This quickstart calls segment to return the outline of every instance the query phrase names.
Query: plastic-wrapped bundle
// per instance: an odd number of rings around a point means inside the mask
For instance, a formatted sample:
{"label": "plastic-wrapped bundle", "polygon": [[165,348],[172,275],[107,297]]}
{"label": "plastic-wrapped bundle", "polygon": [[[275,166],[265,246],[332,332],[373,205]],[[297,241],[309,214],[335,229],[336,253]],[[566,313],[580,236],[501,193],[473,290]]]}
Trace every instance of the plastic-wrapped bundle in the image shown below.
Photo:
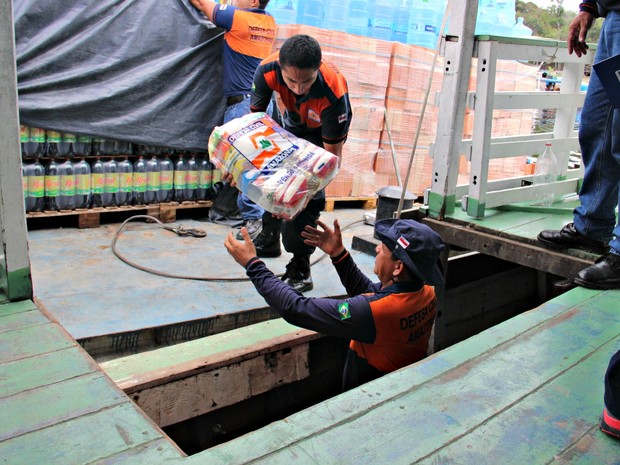
{"label": "plastic-wrapped bundle", "polygon": [[255,202],[266,210],[285,219],[292,219],[301,211],[318,191],[326,187],[337,174],[338,157],[311,143],[295,136],[281,127],[265,113],[252,113],[215,128],[209,139],[209,152],[213,163],[219,168],[231,174],[239,189]]}

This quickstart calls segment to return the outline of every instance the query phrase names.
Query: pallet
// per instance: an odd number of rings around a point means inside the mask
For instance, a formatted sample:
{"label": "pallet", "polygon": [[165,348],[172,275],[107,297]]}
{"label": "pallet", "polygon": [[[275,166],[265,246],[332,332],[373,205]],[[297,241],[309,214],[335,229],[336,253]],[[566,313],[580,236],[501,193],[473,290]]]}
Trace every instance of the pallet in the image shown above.
{"label": "pallet", "polygon": [[117,207],[101,207],[86,209],[78,209],[70,211],[56,211],[35,212],[27,213],[26,216],[30,226],[34,221],[46,221],[51,222],[69,217],[77,218],[77,227],[81,229],[86,228],[96,228],[100,226],[102,215],[115,214],[125,214],[127,217],[140,214],[152,216],[165,223],[176,222],[177,211],[191,209],[208,208],[212,206],[212,201],[195,201],[182,203],[174,202],[146,205],[125,206]]}
{"label": "pallet", "polygon": [[376,208],[377,201],[377,197],[372,197],[364,196],[366,197],[359,196],[361,197],[334,197],[326,198],[326,202],[325,211],[334,211],[336,202],[340,203],[345,202],[361,202],[363,210],[370,210]]}

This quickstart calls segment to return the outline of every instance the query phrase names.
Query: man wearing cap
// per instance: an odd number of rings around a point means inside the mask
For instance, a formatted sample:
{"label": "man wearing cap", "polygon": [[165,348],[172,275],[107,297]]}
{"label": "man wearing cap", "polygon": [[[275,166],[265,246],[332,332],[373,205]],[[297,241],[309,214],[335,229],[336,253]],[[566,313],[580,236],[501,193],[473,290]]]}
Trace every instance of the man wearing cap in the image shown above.
{"label": "man wearing cap", "polygon": [[333,230],[318,219],[316,224],[323,229],[307,226],[301,234],[306,244],[317,247],[329,255],[349,297],[345,299],[327,298],[308,298],[277,278],[256,255],[256,249],[245,228],[241,229],[244,241],[237,241],[231,233],[226,237],[225,246],[235,261],[245,267],[247,275],[266,302],[289,323],[334,337],[345,338],[350,340],[343,376],[343,390],[349,389],[415,362],[425,357],[437,306],[436,296],[433,286],[443,284],[443,276],[437,262],[444,245],[439,235],[427,226],[413,220],[384,219],[376,222],[375,230],[380,242],[376,249],[374,272],[380,280],[375,284],[361,272],[344,246],[338,220],[334,221]]}

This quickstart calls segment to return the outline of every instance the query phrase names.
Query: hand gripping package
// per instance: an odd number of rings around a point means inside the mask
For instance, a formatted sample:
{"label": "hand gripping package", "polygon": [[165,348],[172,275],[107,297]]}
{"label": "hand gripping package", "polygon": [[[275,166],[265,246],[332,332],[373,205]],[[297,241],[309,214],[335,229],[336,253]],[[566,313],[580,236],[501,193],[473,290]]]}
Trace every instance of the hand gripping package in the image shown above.
{"label": "hand gripping package", "polygon": [[326,187],[337,174],[338,164],[338,157],[325,150],[303,139],[299,138],[282,128],[270,117],[265,113],[257,112],[240,117],[214,129],[210,136],[208,146],[211,160],[218,168],[231,174],[239,189],[252,200],[269,212],[286,219],[292,219],[303,209],[317,192]]}

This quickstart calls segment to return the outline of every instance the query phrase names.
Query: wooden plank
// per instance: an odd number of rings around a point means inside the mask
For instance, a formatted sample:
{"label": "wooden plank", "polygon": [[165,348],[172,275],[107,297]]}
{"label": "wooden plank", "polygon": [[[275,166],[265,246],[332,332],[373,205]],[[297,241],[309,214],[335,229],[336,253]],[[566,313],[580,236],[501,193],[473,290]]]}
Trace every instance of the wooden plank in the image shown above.
{"label": "wooden plank", "polygon": [[[618,293],[575,289],[537,309],[517,317],[409,367],[331,399],[230,443],[215,447],[199,455],[210,463],[251,463],[288,464],[304,456],[316,463],[468,463],[545,464],[564,454],[570,460],[571,454],[584,456],[592,452],[575,447],[596,427],[602,403],[602,377],[609,357],[616,349],[620,329],[617,324]],[[489,453],[485,434],[474,435],[496,420],[497,449]],[[618,455],[609,452],[593,463],[616,464]],[[530,423],[537,411],[531,405],[543,405],[545,414]],[[527,449],[537,449],[538,460],[527,461]],[[405,435],[412,431],[424,431],[415,437],[415,447]],[[465,446],[450,450],[451,445],[461,437]],[[540,447],[528,437],[546,438]],[[514,415],[520,414],[524,420],[514,422]],[[459,460],[464,452],[470,460]],[[594,378],[594,383],[583,382]]]}
{"label": "wooden plank", "polygon": [[50,323],[46,324],[31,326],[8,332],[0,333],[0,363],[5,363],[27,357],[75,346],[76,342],[69,339],[64,332],[57,325]]}
{"label": "wooden plank", "polygon": [[23,300],[23,301],[7,303],[0,304],[0,317],[11,315],[18,313],[26,312],[37,308],[31,300]]}
{"label": "wooden plank", "polygon": [[18,329],[41,324],[48,324],[49,320],[45,317],[38,310],[34,309],[32,310],[6,316],[0,316],[0,333],[9,332]]}
{"label": "wooden plank", "polygon": [[[102,410],[93,414],[84,416],[25,434],[0,442],[0,457],[10,460],[10,465],[31,465],[35,464],[58,465],[95,463],[99,460],[108,459],[116,454],[122,454],[133,449],[142,449],[152,441],[161,440],[164,436],[149,420],[138,411],[133,403],[128,401],[122,404]],[[157,446],[162,448],[163,457],[175,457],[171,450],[172,445],[161,442]],[[132,462],[136,463],[153,463],[157,462]],[[107,462],[115,463],[111,459]]]}
{"label": "wooden plank", "polygon": [[308,343],[285,350],[268,354],[171,382],[142,390],[132,390],[131,397],[142,410],[160,426],[164,427],[190,419],[224,407],[232,405],[286,384],[309,377]]}
{"label": "wooden plank", "polygon": [[332,197],[326,198],[326,202],[325,211],[329,212],[334,211],[336,203],[351,202],[362,202],[362,209],[367,210],[376,208],[377,198],[373,197],[364,196],[362,197]]}
{"label": "wooden plank", "polygon": [[195,374],[225,366],[298,344],[302,344],[321,337],[318,333],[291,325],[279,318],[258,323],[196,340],[112,360],[100,364],[101,368],[116,382],[119,387],[129,393],[150,387],[195,375]]}
{"label": "wooden plank", "polygon": [[25,391],[3,399],[2,408],[5,419],[0,425],[0,442],[7,439],[18,436],[75,418],[86,416],[95,412],[127,402],[127,398],[120,390],[116,389],[111,381],[103,373],[90,373],[85,375]]}
{"label": "wooden plank", "polygon": [[12,362],[0,364],[0,398],[11,396],[23,391],[27,391],[35,388],[60,382],[66,379],[84,375],[98,369],[90,358],[85,357],[84,352],[77,346],[68,348],[17,360]]}

